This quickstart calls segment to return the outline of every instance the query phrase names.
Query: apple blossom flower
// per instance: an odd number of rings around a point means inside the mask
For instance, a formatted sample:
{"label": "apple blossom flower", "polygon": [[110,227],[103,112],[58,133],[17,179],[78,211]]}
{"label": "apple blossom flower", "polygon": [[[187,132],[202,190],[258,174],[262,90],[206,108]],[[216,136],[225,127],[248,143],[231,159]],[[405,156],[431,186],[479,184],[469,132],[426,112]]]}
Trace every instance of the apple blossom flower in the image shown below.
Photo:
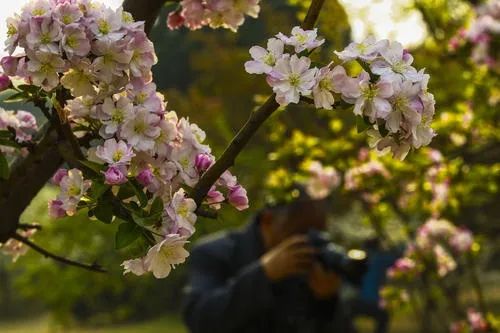
{"label": "apple blossom flower", "polygon": [[83,58],[85,59],[78,59],[78,64],[70,64],[72,65],[69,71],[64,74],[60,81],[63,86],[71,91],[71,93],[74,97],[87,96],[95,96],[96,92],[93,83],[95,78],[91,70],[90,64],[91,64],[89,59]]}
{"label": "apple blossom flower", "polygon": [[124,261],[121,265],[124,269],[124,270],[123,274],[132,273],[139,276],[144,274],[148,271],[148,267],[147,267],[145,262],[145,258],[135,258],[137,259],[132,259]]}
{"label": "apple blossom flower", "polygon": [[56,5],[53,11],[53,17],[58,20],[59,23],[63,25],[69,25],[78,22],[83,16],[82,12],[77,4],[67,1]]}
{"label": "apple blossom flower", "polygon": [[249,203],[247,195],[247,191],[240,185],[235,185],[237,186],[233,186],[229,187],[228,200],[228,202],[238,210],[241,211],[246,209],[249,207]]}
{"label": "apple blossom flower", "polygon": [[50,3],[46,0],[32,0],[22,7],[23,16],[28,18],[32,16],[36,18],[49,16],[51,12],[51,8]]}
{"label": "apple blossom flower", "polygon": [[64,71],[66,64],[64,60],[57,54],[47,53],[36,51],[30,58],[29,62],[27,64],[27,69],[30,75],[34,85],[42,87],[45,91],[49,91],[55,88],[59,83],[59,78],[58,74]]}
{"label": "apple blossom flower", "polygon": [[402,46],[399,42],[393,42],[387,47],[381,48],[379,51],[383,59],[379,59],[372,62],[370,68],[373,73],[382,76],[384,76],[389,79],[401,79],[401,77],[411,81],[417,80],[418,78],[417,72],[415,68],[411,66],[413,58],[410,54],[405,52]]}
{"label": "apple blossom flower", "polygon": [[463,228],[461,228],[452,236],[450,240],[450,244],[456,252],[463,253],[469,251],[472,247],[474,240],[473,236],[470,230]]}
{"label": "apple blossom flower", "polygon": [[221,208],[221,203],[225,201],[224,195],[219,191],[217,190],[215,186],[212,186],[208,193],[207,194],[205,201],[210,207],[217,210]]}
{"label": "apple blossom flower", "polygon": [[136,177],[138,182],[142,185],[146,187],[153,183],[154,177],[152,170],[149,167],[142,170],[138,173]]}
{"label": "apple blossom flower", "polygon": [[267,50],[259,46],[255,46],[251,47],[249,52],[253,59],[253,60],[245,62],[245,69],[248,73],[253,74],[260,74],[265,73],[267,74],[271,72],[276,63],[276,61],[282,57],[284,50],[284,44],[282,40],[274,38],[268,40],[267,46]]}
{"label": "apple blossom flower", "polygon": [[151,271],[156,278],[166,278],[170,273],[172,268],[179,264],[184,263],[186,259],[189,255],[188,251],[184,249],[184,245],[188,242],[184,238],[176,234],[169,234],[171,235],[166,235],[164,239],[149,249],[149,250],[145,259],[145,264],[149,271]]}
{"label": "apple blossom flower", "polygon": [[0,61],[2,67],[5,74],[9,76],[15,76],[17,71],[19,57],[8,56],[4,56]]}
{"label": "apple blossom flower", "polygon": [[135,77],[139,77],[144,79],[145,82],[150,81],[151,77],[151,67],[157,63],[157,58],[154,51],[154,47],[152,42],[148,38],[144,31],[139,31],[134,33],[132,38],[128,45],[128,50],[132,52],[131,60],[129,64],[131,75]]}
{"label": "apple blossom flower", "polygon": [[122,76],[127,64],[129,64],[133,56],[133,52],[125,49],[125,44],[118,41],[113,42],[109,40],[96,40],[92,46],[92,52],[98,56],[93,62],[92,67],[99,79],[108,84],[112,82],[115,76]]}
{"label": "apple blossom flower", "polygon": [[52,183],[55,185],[60,185],[61,180],[68,175],[68,170],[63,168],[59,168],[61,169],[58,169],[51,179]]}
{"label": "apple blossom flower", "polygon": [[417,94],[420,88],[418,85],[414,84],[410,81],[395,81],[393,83],[394,93],[390,100],[392,106],[392,110],[386,118],[386,127],[390,132],[394,133],[399,131],[403,123],[408,123],[411,128],[418,125],[421,121],[421,114],[423,110],[423,105]]}
{"label": "apple blossom flower", "polygon": [[354,104],[353,114],[360,116],[367,116],[373,124],[377,119],[386,119],[390,113],[392,109],[390,102],[387,99],[393,95],[393,87],[392,83],[383,79],[374,84],[370,82],[370,78],[369,74],[363,71],[360,75],[358,85],[349,86],[346,90],[343,91],[343,99],[349,103]]}
{"label": "apple blossom flower", "polygon": [[20,16],[15,16],[6,19],[7,26],[7,38],[5,41],[5,46],[6,46],[5,50],[11,55],[19,44],[19,40],[21,33],[23,29]]}
{"label": "apple blossom flower", "polygon": [[298,103],[301,95],[310,95],[315,84],[315,76],[317,72],[317,68],[310,69],[311,60],[306,57],[298,57],[295,55],[283,57],[277,61],[276,65],[268,78],[268,82],[271,86],[276,94],[276,101],[281,105],[287,105],[291,103]]}
{"label": "apple blossom flower", "polygon": [[320,162],[316,161],[311,161],[308,166],[307,170],[310,174],[306,182],[306,191],[309,196],[314,199],[317,200],[326,198],[340,183],[340,177],[337,171],[331,166],[324,167]]}
{"label": "apple blossom flower", "polygon": [[91,49],[90,42],[85,31],[83,27],[77,25],[71,24],[64,27],[62,36],[61,45],[63,49],[69,57],[78,56],[82,57],[87,56]]}
{"label": "apple blossom flower", "polygon": [[30,32],[26,35],[26,39],[27,45],[30,49],[48,53],[59,54],[59,48],[58,41],[62,38],[61,28],[58,22],[53,20],[49,17],[41,17],[39,18],[34,18],[30,20]]}
{"label": "apple blossom flower", "polygon": [[154,151],[160,156],[167,156],[171,149],[171,143],[177,136],[177,127],[175,123],[164,118],[162,118],[157,126],[160,130],[158,137],[155,140],[155,146]]}
{"label": "apple blossom flower", "polygon": [[126,120],[120,132],[120,137],[124,139],[137,150],[142,151],[152,150],[155,144],[155,140],[160,134],[161,130],[156,126],[159,122],[160,118],[156,115],[144,109],[139,109],[135,114],[133,118]]}
{"label": "apple blossom flower", "polygon": [[297,54],[305,50],[309,51],[318,47],[322,45],[326,41],[323,39],[317,39],[317,28],[310,30],[303,30],[301,27],[297,26],[292,29],[290,37],[286,36],[280,33],[276,36],[283,41],[286,45],[290,45],[294,47]]}
{"label": "apple blossom flower", "polygon": [[[0,249],[3,253],[12,257],[12,262],[16,262],[20,256],[24,255],[28,252],[29,247],[22,242],[12,238],[10,238],[3,244],[0,243]],[[31,238],[38,230],[33,228],[34,229],[24,230],[20,232],[20,235],[25,238]]]}
{"label": "apple blossom flower", "polygon": [[185,191],[181,188],[174,194],[170,203],[165,209],[166,215],[173,221],[177,223],[180,229],[184,229],[189,232],[190,236],[195,230],[194,225],[198,216],[195,213],[197,208],[196,204],[193,199],[187,198]]}
{"label": "apple blossom flower", "polygon": [[338,70],[339,66],[338,66],[332,70],[330,69],[330,65],[320,68],[316,77],[316,83],[312,91],[314,99],[314,103],[316,108],[323,108],[329,110],[331,110],[335,101],[332,93],[334,89],[336,73]]}
{"label": "apple blossom flower", "polygon": [[167,21],[167,25],[170,30],[175,30],[179,28],[185,24],[185,18],[182,16],[180,11],[173,11],[168,14]]}
{"label": "apple blossom flower", "polygon": [[182,8],[181,15],[185,20],[185,26],[192,30],[200,29],[202,26],[207,24],[207,21],[205,17],[205,9],[203,5],[201,0],[181,0],[180,4]]}
{"label": "apple blossom flower", "polygon": [[214,157],[208,154],[202,153],[196,156],[195,161],[195,167],[200,173],[206,171],[214,162]]}
{"label": "apple blossom flower", "polygon": [[101,120],[104,126],[101,130],[103,136],[109,136],[115,134],[123,124],[130,120],[134,119],[134,109],[133,105],[127,97],[121,95],[117,96],[115,95],[117,98],[116,102],[114,101],[116,98],[106,98],[103,103],[101,109]]}
{"label": "apple blossom flower", "polygon": [[66,109],[69,113],[70,118],[82,118],[89,117],[96,118],[97,116],[96,105],[95,100],[93,96],[81,96],[74,99],[67,101]]}
{"label": "apple blossom flower", "polygon": [[113,185],[120,185],[126,183],[128,180],[126,174],[126,168],[122,165],[112,165],[104,172],[105,182],[106,184]]}
{"label": "apple blossom flower", "polygon": [[389,41],[385,40],[377,41],[373,36],[369,36],[363,41],[359,43],[355,42],[350,43],[343,51],[339,52],[335,51],[335,53],[341,60],[345,61],[349,61],[354,60],[358,58],[364,61],[373,61],[377,57],[380,50],[388,47]]}
{"label": "apple blossom flower", "polygon": [[135,154],[132,149],[132,147],[125,142],[121,140],[117,142],[115,138],[107,139],[102,146],[98,146],[96,152],[96,156],[111,166],[122,165],[128,165],[131,161]]}
{"label": "apple blossom flower", "polygon": [[488,322],[485,319],[482,313],[470,307],[467,311],[467,319],[474,333],[475,332],[487,332],[489,328]]}
{"label": "apple blossom flower", "polygon": [[59,200],[53,200],[49,201],[48,206],[49,216],[55,219],[65,217],[66,215],[66,211],[63,204],[63,201]]}
{"label": "apple blossom flower", "polygon": [[0,91],[3,91],[9,88],[11,84],[11,80],[10,80],[9,76],[0,73]]}
{"label": "apple blossom flower", "polygon": [[119,13],[109,8],[104,7],[96,13],[96,17],[94,19],[90,24],[89,28],[93,32],[97,39],[101,40],[105,40],[108,42],[114,42],[119,40],[126,34],[121,30],[122,26],[122,17],[121,13]]}

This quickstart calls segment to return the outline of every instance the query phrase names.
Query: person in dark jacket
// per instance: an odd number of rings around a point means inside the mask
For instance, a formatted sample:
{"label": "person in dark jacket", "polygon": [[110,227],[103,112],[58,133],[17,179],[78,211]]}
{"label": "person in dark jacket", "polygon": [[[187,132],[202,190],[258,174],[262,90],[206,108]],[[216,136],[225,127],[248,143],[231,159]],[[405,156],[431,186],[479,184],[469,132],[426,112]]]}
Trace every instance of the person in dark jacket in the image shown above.
{"label": "person in dark jacket", "polygon": [[305,234],[310,228],[321,229],[325,227],[326,208],[324,202],[309,200],[301,200],[290,204],[265,209],[259,213],[255,219],[242,230],[226,233],[201,242],[193,249],[189,261],[189,280],[185,291],[184,320],[192,333],[317,333],[336,332],[333,320],[340,280],[337,274],[325,270],[315,258],[315,249],[311,247]]}

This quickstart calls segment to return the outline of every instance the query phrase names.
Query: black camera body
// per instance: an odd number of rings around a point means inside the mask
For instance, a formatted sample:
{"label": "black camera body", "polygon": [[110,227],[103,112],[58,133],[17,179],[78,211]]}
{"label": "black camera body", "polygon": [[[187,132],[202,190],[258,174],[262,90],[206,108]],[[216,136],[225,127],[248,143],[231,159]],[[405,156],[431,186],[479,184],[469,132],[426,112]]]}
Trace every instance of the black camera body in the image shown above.
{"label": "black camera body", "polygon": [[319,231],[315,229],[311,229],[308,233],[309,243],[318,251],[317,256],[318,261],[322,264],[325,269],[339,274],[344,279],[356,285],[361,284],[362,279],[367,270],[367,256],[365,251],[354,249],[347,251],[342,247],[332,242],[327,233]]}

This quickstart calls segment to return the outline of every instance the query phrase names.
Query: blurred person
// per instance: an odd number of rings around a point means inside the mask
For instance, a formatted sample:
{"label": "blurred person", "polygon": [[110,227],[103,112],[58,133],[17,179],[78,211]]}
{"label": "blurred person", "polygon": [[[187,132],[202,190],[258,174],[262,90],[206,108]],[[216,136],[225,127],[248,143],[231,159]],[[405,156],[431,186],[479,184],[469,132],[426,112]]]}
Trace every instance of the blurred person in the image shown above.
{"label": "blurred person", "polygon": [[354,333],[358,332],[354,325],[355,318],[362,316],[371,317],[374,321],[374,333],[387,333],[389,326],[389,313],[380,304],[380,296],[379,292],[386,280],[387,271],[403,253],[403,249],[383,249],[378,238],[373,238],[365,240],[363,248],[368,255],[367,269],[362,279],[357,295],[351,299],[347,300],[340,309],[344,314],[344,319],[342,320],[347,326],[344,333]]}
{"label": "blurred person", "polygon": [[334,315],[341,278],[335,273],[326,270],[316,259],[316,250],[309,242],[307,232],[312,229],[321,230],[325,228],[326,216],[326,202],[303,199],[291,203],[263,209],[254,220],[241,230],[225,233],[200,242],[192,251],[189,263],[189,278],[185,293],[184,320],[192,333],[227,333],[231,332],[246,333],[318,333],[335,332]]}

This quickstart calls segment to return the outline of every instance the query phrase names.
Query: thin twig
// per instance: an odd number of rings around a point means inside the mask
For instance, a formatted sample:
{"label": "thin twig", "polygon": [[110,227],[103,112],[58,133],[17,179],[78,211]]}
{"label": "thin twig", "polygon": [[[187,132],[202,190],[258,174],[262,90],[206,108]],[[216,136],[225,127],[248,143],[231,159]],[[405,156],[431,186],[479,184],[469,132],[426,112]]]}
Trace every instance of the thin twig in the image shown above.
{"label": "thin twig", "polygon": [[97,272],[104,273],[107,271],[97,264],[96,263],[92,264],[86,264],[71,260],[67,258],[53,254],[32,242],[27,238],[15,233],[12,238],[17,240],[22,243],[30,247],[34,250],[38,252],[47,258],[50,258],[58,262],[68,265],[79,267],[87,270]]}
{"label": "thin twig", "polygon": [[[275,100],[274,94],[267,99],[265,103],[252,113],[247,121],[230,143],[222,155],[203,175],[190,194],[199,208],[203,199],[206,195],[211,187],[222,174],[226,170],[234,164],[236,158],[263,123],[280,107]],[[312,29],[317,21],[320,12],[325,0],[312,0],[310,7],[302,25],[302,29]]]}
{"label": "thin twig", "polygon": [[27,230],[32,229],[41,230],[42,228],[43,227],[39,224],[34,223],[30,224],[23,223],[19,223],[18,226],[19,229]]}

